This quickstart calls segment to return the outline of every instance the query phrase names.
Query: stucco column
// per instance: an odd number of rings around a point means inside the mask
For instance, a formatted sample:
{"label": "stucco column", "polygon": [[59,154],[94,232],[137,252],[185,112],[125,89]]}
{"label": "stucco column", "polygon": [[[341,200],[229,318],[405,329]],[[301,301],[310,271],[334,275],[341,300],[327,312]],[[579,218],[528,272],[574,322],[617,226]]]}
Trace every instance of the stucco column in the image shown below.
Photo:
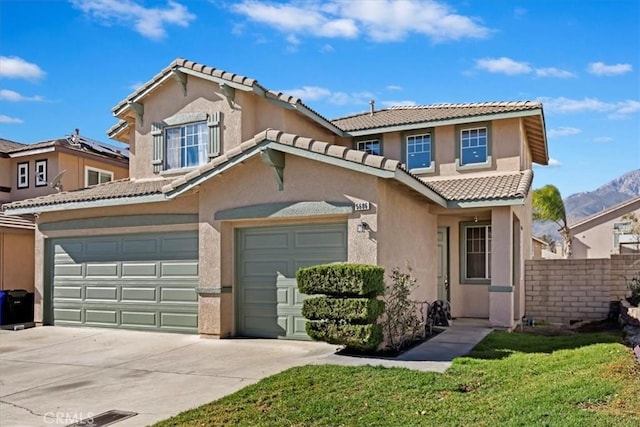
{"label": "stucco column", "polygon": [[513,256],[512,241],[512,219],[510,207],[500,207],[492,209],[491,230],[491,284],[489,288],[489,319],[492,327],[511,329],[513,324],[514,312],[514,296],[512,278]]}

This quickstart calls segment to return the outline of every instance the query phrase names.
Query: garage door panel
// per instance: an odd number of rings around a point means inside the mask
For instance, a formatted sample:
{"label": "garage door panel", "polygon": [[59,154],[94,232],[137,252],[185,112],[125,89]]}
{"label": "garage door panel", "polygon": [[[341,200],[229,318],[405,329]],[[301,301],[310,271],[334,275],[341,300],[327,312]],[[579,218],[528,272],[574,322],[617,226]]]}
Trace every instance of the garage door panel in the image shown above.
{"label": "garage door panel", "polygon": [[198,302],[197,294],[193,288],[190,289],[186,288],[173,288],[163,287],[161,290],[161,302]]}
{"label": "garage door panel", "polygon": [[118,288],[115,286],[108,287],[98,286],[87,286],[85,289],[85,300],[96,300],[116,302],[118,301]]}
{"label": "garage door panel", "polygon": [[[197,333],[198,298],[195,289],[198,285],[197,231],[164,234],[134,235],[64,239],[55,239],[50,243],[55,252],[53,259],[53,315],[55,324],[101,325],[137,329],[155,329]],[[66,247],[73,251],[73,257],[65,252]],[[163,247],[170,248],[170,252],[163,252]]]}
{"label": "garage door panel", "polygon": [[86,277],[118,277],[118,264],[112,263],[114,264],[100,263],[102,264],[92,263],[86,263]]}
{"label": "garage door panel", "polygon": [[198,277],[198,262],[162,262],[161,267],[161,276],[164,277]]}
{"label": "garage door panel", "polygon": [[127,278],[150,277],[156,278],[158,274],[158,267],[156,263],[136,263],[122,262],[122,272],[121,274],[123,278]]}
{"label": "garage door panel", "polygon": [[238,334],[248,336],[297,339],[309,339],[304,328],[306,321],[301,315],[302,301],[308,296],[298,293],[295,273],[300,268],[325,263],[346,261],[347,257],[346,223],[339,224],[321,224],[242,229],[238,230],[237,243],[237,294],[236,302],[238,325]]}
{"label": "garage door panel", "polygon": [[85,312],[85,324],[117,326],[118,322],[118,310],[106,310],[87,309]]}
{"label": "garage door panel", "polygon": [[121,302],[155,302],[157,293],[155,287],[137,287],[123,286],[121,289]]}

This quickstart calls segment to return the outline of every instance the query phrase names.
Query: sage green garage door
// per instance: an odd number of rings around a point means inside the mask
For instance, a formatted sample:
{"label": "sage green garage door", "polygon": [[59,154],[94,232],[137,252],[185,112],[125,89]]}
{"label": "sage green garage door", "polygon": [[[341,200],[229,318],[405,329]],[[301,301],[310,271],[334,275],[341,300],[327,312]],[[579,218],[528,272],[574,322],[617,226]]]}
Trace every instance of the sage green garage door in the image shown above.
{"label": "sage green garage door", "polygon": [[237,257],[237,292],[236,301],[238,334],[243,336],[293,339],[304,340],[309,339],[305,331],[306,320],[301,316],[301,307],[304,296],[297,292],[295,274],[298,269],[319,264],[335,262],[343,262],[347,260],[347,230],[345,222],[337,224],[321,224],[239,229],[236,238]]}
{"label": "sage green garage door", "polygon": [[128,328],[133,329],[197,333],[197,319],[198,303],[196,289],[198,282],[198,234],[194,232],[125,235],[61,239],[53,239],[50,244],[52,255],[53,322],[57,325]]}

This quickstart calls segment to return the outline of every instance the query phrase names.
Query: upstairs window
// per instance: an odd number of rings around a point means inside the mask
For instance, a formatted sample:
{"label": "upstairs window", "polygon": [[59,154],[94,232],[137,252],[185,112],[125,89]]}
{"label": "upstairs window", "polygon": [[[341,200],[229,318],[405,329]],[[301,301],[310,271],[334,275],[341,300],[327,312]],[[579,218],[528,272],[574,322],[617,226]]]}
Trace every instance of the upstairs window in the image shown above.
{"label": "upstairs window", "polygon": [[382,154],[381,148],[381,144],[379,139],[374,139],[370,140],[356,141],[356,149],[359,151],[363,151],[367,153],[367,154],[380,155]]}
{"label": "upstairs window", "polygon": [[45,186],[48,184],[47,169],[47,160],[45,159],[43,160],[39,160],[35,162],[36,174],[36,181],[35,183],[36,187]]}
{"label": "upstairs window", "polygon": [[171,172],[200,166],[205,164],[220,154],[222,142],[222,112],[209,113],[197,112],[195,113],[179,113],[160,122],[154,122],[151,126],[151,134],[153,139],[152,166],[154,173]]}
{"label": "upstairs window", "polygon": [[432,138],[431,133],[426,133],[424,134],[406,136],[406,165],[409,170],[414,170],[414,172],[420,172],[420,170],[427,171],[431,170],[432,166]]}
{"label": "upstairs window", "polygon": [[183,168],[196,167],[205,164],[208,158],[208,134],[206,122],[193,123],[165,129],[166,151],[166,159],[165,170]]}
{"label": "upstairs window", "polygon": [[17,188],[29,188],[29,162],[24,162],[17,165]]}
{"label": "upstairs window", "polygon": [[474,126],[457,126],[456,150],[457,149],[456,157],[457,169],[473,169],[490,167],[492,164],[491,130],[490,123],[481,123]]}
{"label": "upstairs window", "polygon": [[487,128],[477,128],[475,129],[467,129],[461,131],[461,165],[481,163],[486,163],[488,154],[487,147]]}
{"label": "upstairs window", "polygon": [[87,187],[113,181],[113,172],[89,167],[85,167],[85,187]]}

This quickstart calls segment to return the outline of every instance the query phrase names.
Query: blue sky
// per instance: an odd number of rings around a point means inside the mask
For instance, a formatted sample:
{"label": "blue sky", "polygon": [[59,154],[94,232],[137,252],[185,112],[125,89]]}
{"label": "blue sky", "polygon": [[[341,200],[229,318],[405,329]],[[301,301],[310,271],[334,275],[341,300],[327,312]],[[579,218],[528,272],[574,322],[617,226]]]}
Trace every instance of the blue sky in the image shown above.
{"label": "blue sky", "polygon": [[28,143],[71,134],[78,127],[84,136],[107,142],[105,131],[115,122],[110,109],[178,56],[257,79],[263,86],[295,95],[328,119],[367,110],[371,98],[379,109],[389,105],[525,100],[543,101],[551,161],[548,167],[535,167],[534,188],[554,183],[564,196],[592,189],[640,165],[640,0],[534,0],[432,1],[340,0],[289,2],[225,1],[61,0],[57,1],[1,0],[0,9],[0,137]]}

